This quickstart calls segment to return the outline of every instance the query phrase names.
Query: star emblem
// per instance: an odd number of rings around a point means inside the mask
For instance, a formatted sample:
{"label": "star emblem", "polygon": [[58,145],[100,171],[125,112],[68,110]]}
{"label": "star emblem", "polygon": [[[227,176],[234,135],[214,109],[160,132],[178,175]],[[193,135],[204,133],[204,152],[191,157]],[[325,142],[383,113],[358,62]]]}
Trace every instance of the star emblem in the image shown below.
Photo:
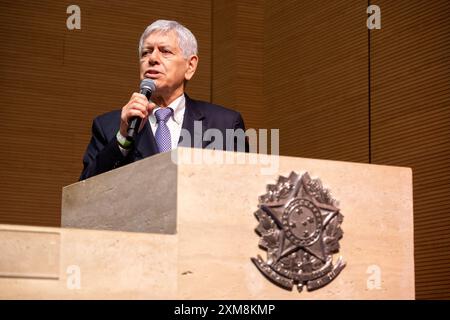
{"label": "star emblem", "polygon": [[[281,235],[281,244],[277,260],[301,249],[316,257],[325,263],[326,261],[326,255],[324,249],[323,237],[320,236],[322,231],[335,215],[339,212],[338,208],[331,204],[322,203],[316,200],[314,193],[308,190],[307,183],[311,181],[309,175],[305,173],[297,188],[287,188],[291,191],[282,195],[284,197],[278,197],[276,202],[272,204],[263,203],[258,206],[273,219],[278,226],[283,231]],[[281,177],[277,184],[286,186],[286,178]],[[290,178],[294,178],[292,172]]]}
{"label": "star emblem", "polygon": [[261,237],[259,246],[267,251],[267,263],[260,256],[251,259],[261,272],[271,280],[282,287],[289,289],[296,283],[300,292],[303,285],[307,284],[308,290],[314,290],[328,283],[337,276],[346,265],[341,256],[333,266],[332,254],[339,251],[339,240],[342,236],[341,225],[343,218],[336,201],[332,199],[328,190],[323,188],[319,179],[311,179],[307,172],[301,176],[292,171],[289,177],[280,176],[276,184],[267,184],[267,193],[259,197],[259,209],[254,214],[260,223],[255,230]]}

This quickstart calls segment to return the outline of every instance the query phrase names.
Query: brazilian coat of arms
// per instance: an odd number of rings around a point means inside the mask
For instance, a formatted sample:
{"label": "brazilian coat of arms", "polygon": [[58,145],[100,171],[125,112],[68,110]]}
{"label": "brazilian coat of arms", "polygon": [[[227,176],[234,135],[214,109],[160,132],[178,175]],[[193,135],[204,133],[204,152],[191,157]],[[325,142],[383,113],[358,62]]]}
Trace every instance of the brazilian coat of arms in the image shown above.
{"label": "brazilian coat of arms", "polygon": [[273,282],[283,288],[291,290],[295,284],[300,292],[304,285],[310,291],[323,287],[337,277],[346,265],[341,256],[333,264],[333,255],[339,252],[339,241],[343,235],[341,227],[343,216],[339,210],[337,201],[331,197],[330,192],[322,187],[320,179],[311,179],[307,172],[300,176],[293,171],[288,177],[280,176],[276,184],[267,184],[267,193],[259,197],[258,210],[254,213],[259,223],[255,230],[260,236],[259,246],[268,252],[266,261],[259,255],[251,260],[262,273]]}

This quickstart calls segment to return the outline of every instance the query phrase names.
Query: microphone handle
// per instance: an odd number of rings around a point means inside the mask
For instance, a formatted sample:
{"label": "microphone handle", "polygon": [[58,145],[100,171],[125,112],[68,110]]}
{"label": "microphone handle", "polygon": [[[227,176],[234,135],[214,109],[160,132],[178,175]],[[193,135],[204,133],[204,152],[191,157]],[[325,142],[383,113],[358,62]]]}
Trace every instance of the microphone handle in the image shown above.
{"label": "microphone handle", "polygon": [[[132,117],[127,130],[127,135],[126,139],[129,141],[134,142],[135,138],[136,135],[139,129],[142,119],[139,117]],[[145,95],[148,100],[150,100],[151,95],[153,91],[146,89],[148,88],[143,88],[140,93]]]}
{"label": "microphone handle", "polygon": [[137,132],[140,126],[141,122],[142,119],[139,117],[133,117],[130,122],[127,131],[127,135],[126,139],[133,142],[135,138]]}

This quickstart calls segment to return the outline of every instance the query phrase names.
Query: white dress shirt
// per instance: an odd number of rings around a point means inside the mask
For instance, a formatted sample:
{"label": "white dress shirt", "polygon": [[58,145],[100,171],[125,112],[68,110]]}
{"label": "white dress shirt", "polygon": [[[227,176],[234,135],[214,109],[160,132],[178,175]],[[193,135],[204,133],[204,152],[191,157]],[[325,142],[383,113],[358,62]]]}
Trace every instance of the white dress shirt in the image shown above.
{"label": "white dress shirt", "polygon": [[[179,140],[183,122],[185,110],[185,103],[186,101],[184,93],[181,96],[177,98],[171,103],[167,107],[172,109],[173,113],[169,120],[166,123],[170,131],[171,135],[171,145],[172,149],[177,148]],[[151,113],[148,118],[154,137],[158,126],[155,114],[156,110],[161,109],[161,107],[156,106]],[[129,151],[119,146],[119,149],[125,157]],[[120,134],[120,131],[117,133]]]}
{"label": "white dress shirt", "polygon": [[[173,109],[173,113],[169,120],[166,123],[170,131],[171,137],[171,143],[172,149],[177,148],[182,126],[185,110],[185,98],[184,93],[166,107]],[[153,109],[151,114],[148,118],[154,136],[155,136],[158,125],[156,120],[155,113],[158,110],[162,108],[157,107]]]}

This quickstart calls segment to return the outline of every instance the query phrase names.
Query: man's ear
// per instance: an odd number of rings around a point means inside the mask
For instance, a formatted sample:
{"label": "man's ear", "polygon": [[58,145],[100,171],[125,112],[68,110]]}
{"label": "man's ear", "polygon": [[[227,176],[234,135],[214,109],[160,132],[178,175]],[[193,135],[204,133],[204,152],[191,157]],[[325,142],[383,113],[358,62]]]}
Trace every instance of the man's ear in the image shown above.
{"label": "man's ear", "polygon": [[188,65],[188,67],[185,73],[185,79],[186,81],[190,80],[193,76],[196,70],[198,63],[198,57],[197,55],[193,55],[189,57],[187,61]]}

